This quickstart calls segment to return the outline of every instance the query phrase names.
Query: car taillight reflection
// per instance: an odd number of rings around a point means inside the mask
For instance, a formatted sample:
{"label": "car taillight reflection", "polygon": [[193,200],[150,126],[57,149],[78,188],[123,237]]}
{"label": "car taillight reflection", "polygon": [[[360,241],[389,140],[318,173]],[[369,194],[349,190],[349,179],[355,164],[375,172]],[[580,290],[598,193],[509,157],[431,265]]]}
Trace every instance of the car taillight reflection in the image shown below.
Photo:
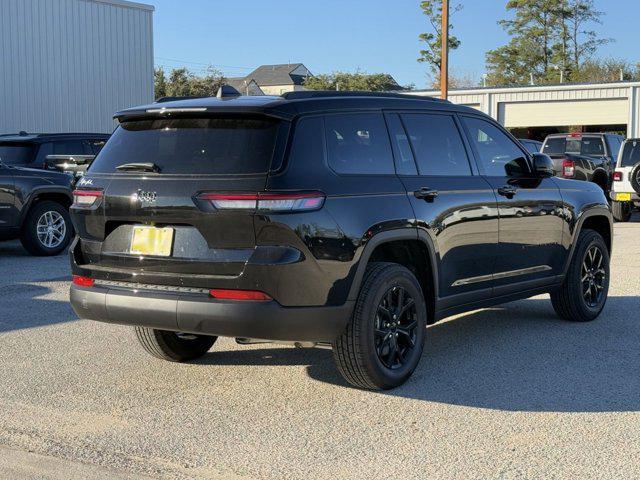
{"label": "car taillight reflection", "polygon": [[85,208],[93,206],[96,202],[99,199],[103,196],[103,192],[100,190],[87,190],[77,189],[79,190],[74,190],[73,195],[74,202],[72,206],[77,207]]}

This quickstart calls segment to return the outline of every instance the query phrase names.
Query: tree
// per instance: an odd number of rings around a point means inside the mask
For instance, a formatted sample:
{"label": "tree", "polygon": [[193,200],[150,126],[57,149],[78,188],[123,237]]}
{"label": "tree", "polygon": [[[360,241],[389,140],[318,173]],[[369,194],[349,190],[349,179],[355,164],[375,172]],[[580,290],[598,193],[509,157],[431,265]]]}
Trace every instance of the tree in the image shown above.
{"label": "tree", "polygon": [[[449,72],[449,89],[457,89],[473,87],[477,87],[481,85],[481,81],[477,76],[467,72],[458,73],[454,72]],[[440,89],[440,77],[432,79],[431,87],[435,90]]]}
{"label": "tree", "polygon": [[163,68],[162,67],[154,69],[154,95],[156,99],[161,98],[167,96],[167,87],[166,76]]}
{"label": "tree", "polygon": [[195,96],[199,97],[208,96],[215,96],[220,86],[224,84],[226,80],[220,72],[212,67],[208,68],[204,76],[199,76],[194,74],[184,67],[172,70],[167,81],[165,71],[161,68],[156,69],[154,75],[154,91],[156,99],[168,96],[172,97]]}
{"label": "tree", "polygon": [[627,81],[640,80],[640,66],[632,66],[628,61],[612,58],[605,59],[594,59],[586,60],[574,74],[572,80],[578,82],[613,82],[622,80]]}
{"label": "tree", "polygon": [[395,81],[391,75],[383,73],[378,73],[370,74],[358,70],[354,73],[337,71],[330,74],[322,74],[309,77],[304,83],[304,87],[310,90],[329,90],[352,91],[383,91],[411,89],[414,85],[401,86]]}
{"label": "tree", "polygon": [[[426,0],[419,3],[423,13],[427,18],[428,23],[432,31],[420,34],[419,39],[424,45],[424,49],[419,50],[420,56],[417,61],[423,63],[427,63],[433,76],[437,78],[438,89],[441,69],[442,57],[441,53],[442,39],[442,0]],[[448,44],[449,50],[456,50],[461,44],[460,40],[455,36],[450,34],[448,38]],[[450,14],[454,13],[462,9],[462,5],[456,4],[450,7]],[[449,23],[449,31],[454,27]]]}
{"label": "tree", "polygon": [[582,64],[594,54],[599,46],[611,40],[600,39],[595,31],[587,29],[589,24],[600,23],[601,13],[594,9],[592,0],[510,0],[507,4],[507,10],[513,13],[513,18],[498,22],[509,34],[511,38],[508,44],[486,53],[486,60],[488,75],[488,82],[492,85],[515,85],[528,83],[532,77],[535,82],[540,84],[557,83],[560,78],[575,81]]}
{"label": "tree", "polygon": [[506,9],[514,12],[514,19],[502,20],[498,23],[508,32],[511,37],[509,44],[487,52],[488,78],[492,84],[520,84],[528,82],[531,74],[546,81],[549,76],[552,63],[553,47],[558,32],[559,20],[564,0],[510,0],[507,4]]}
{"label": "tree", "polygon": [[603,13],[594,9],[593,0],[569,0],[566,6],[568,13],[567,19],[569,27],[570,41],[573,57],[573,66],[574,70],[578,70],[584,60],[588,59],[596,52],[598,47],[612,41],[612,39],[600,39],[595,31],[586,29],[588,24],[602,24],[601,17]]}

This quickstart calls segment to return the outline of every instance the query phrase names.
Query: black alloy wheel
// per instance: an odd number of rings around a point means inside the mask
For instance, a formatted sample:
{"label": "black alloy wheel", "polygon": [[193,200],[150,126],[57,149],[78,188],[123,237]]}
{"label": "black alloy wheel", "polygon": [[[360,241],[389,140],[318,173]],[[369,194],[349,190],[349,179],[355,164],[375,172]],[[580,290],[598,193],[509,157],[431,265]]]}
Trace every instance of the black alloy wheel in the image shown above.
{"label": "black alloy wheel", "polygon": [[607,273],[604,267],[604,257],[603,253],[598,245],[592,245],[587,251],[584,257],[582,265],[581,276],[583,298],[587,306],[591,308],[597,307],[602,300],[607,279]]}
{"label": "black alloy wheel", "polygon": [[416,347],[418,322],[415,301],[407,291],[402,286],[393,286],[385,294],[378,305],[375,323],[375,342],[376,352],[383,365],[392,370],[401,368]]}

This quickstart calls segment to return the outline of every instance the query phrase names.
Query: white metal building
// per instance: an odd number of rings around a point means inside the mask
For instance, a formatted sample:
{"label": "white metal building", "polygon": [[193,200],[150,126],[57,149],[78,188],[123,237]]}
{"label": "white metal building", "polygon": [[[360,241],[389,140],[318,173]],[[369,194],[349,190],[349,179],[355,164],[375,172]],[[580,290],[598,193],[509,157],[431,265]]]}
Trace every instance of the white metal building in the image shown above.
{"label": "white metal building", "polygon": [[120,109],[153,101],[153,39],[152,34],[153,6],[121,0],[0,0],[0,133],[31,132],[110,132],[114,129],[113,113]]}
{"label": "white metal building", "polygon": [[[565,128],[571,126],[594,127],[605,129],[625,129],[628,137],[640,137],[640,82],[617,82],[614,83],[515,87],[511,88],[477,88],[453,90],[449,92],[449,100],[457,104],[464,104],[478,109],[491,116],[509,129],[531,129],[551,127]],[[418,91],[413,93],[423,95],[440,96],[440,91]]]}

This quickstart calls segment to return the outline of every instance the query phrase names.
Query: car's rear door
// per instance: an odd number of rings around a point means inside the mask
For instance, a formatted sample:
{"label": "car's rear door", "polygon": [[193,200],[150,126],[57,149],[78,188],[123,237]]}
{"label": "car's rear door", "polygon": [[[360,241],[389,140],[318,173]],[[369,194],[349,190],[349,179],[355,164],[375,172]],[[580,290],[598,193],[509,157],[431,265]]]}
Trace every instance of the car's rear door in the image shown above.
{"label": "car's rear door", "polygon": [[432,237],[437,256],[439,309],[487,297],[491,292],[498,234],[498,216],[495,196],[491,187],[478,173],[471,161],[470,153],[461,133],[459,123],[455,116],[447,113],[431,112],[425,113],[402,112],[386,114],[396,160],[397,172],[405,186],[414,211],[418,227]]}
{"label": "car's rear door", "polygon": [[499,219],[499,242],[495,268],[495,294],[499,295],[521,290],[529,285],[533,288],[550,280],[562,272],[566,251],[562,245],[563,224],[565,216],[561,194],[555,180],[534,175],[527,155],[517,142],[500,127],[487,119],[472,115],[461,116],[479,167],[484,177],[494,189],[498,203]]}

